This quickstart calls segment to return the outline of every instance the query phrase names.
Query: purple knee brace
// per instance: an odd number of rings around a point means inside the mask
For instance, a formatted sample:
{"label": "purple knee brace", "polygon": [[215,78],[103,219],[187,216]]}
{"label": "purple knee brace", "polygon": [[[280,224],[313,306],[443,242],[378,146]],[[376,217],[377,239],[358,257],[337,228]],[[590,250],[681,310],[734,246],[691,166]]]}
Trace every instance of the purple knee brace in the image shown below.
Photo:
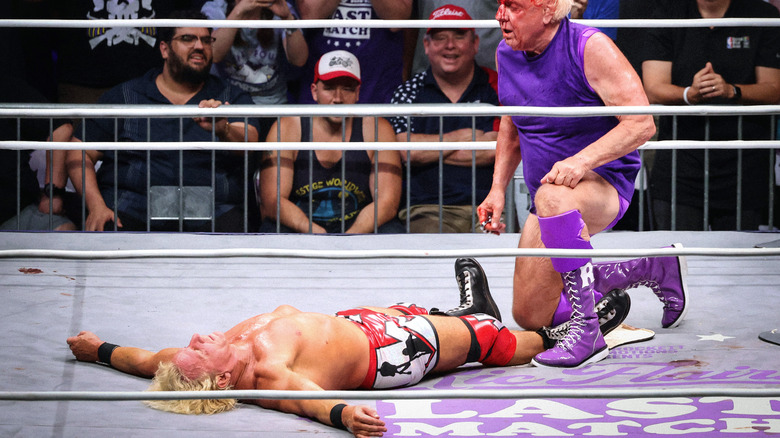
{"label": "purple knee brace", "polygon": [[[571,210],[556,216],[538,218],[540,227],[541,239],[546,248],[567,249],[592,249],[590,242],[582,238],[582,232],[585,226],[581,213],[577,210]],[[564,273],[573,271],[586,264],[591,258],[551,258],[552,263],[555,270],[560,273]]]}

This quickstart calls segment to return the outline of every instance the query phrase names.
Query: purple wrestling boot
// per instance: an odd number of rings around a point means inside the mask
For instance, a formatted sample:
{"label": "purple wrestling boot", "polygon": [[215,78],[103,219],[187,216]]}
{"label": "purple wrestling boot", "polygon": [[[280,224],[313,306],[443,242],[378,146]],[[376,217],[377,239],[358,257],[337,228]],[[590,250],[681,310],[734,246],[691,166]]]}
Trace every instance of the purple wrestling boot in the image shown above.
{"label": "purple wrestling boot", "polygon": [[[687,312],[689,300],[686,281],[687,269],[687,263],[684,256],[672,256],[670,257],[648,257],[619,262],[602,262],[594,264],[595,288],[599,290],[628,289],[640,286],[645,286],[650,288],[664,305],[663,309],[662,328],[675,328],[684,318]],[[682,244],[676,242],[672,248],[682,248]]]}
{"label": "purple wrestling boot", "polygon": [[609,350],[600,329],[599,320],[595,308],[595,299],[593,291],[593,277],[592,266],[590,262],[579,268],[562,274],[565,295],[571,304],[572,312],[568,331],[565,337],[557,342],[554,347],[536,355],[531,362],[536,367],[575,368],[597,362],[607,357]]}
{"label": "purple wrestling boot", "polygon": [[[599,323],[601,333],[605,336],[623,323],[629,313],[631,305],[630,297],[623,289],[614,289],[603,296],[596,304],[595,308]],[[567,318],[565,322],[553,327],[543,327],[537,331],[545,340],[550,342],[545,344],[545,348],[552,348],[556,342],[561,340],[567,335],[571,321]]]}
{"label": "purple wrestling boot", "polygon": [[[567,302],[571,307],[569,329],[565,337],[556,343],[554,347],[536,355],[532,361],[533,365],[545,367],[574,368],[596,362],[606,357],[609,350],[600,329],[599,320],[595,308],[596,301],[594,285],[595,281],[593,267],[590,258],[553,258],[551,260],[554,269],[560,274],[563,281],[563,291]],[[570,210],[558,215],[538,218],[541,240],[546,248],[582,249],[592,249],[590,242],[585,237],[585,223],[580,212],[576,210]]]}

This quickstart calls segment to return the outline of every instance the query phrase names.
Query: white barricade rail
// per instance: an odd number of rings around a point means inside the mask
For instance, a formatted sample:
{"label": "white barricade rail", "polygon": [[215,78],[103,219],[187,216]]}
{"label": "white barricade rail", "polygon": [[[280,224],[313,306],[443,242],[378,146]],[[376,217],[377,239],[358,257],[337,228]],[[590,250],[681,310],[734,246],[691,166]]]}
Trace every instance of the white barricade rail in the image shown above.
{"label": "white barricade rail", "polygon": [[[25,150],[31,149],[50,150],[124,150],[128,149],[143,150],[237,150],[245,151],[308,150],[397,150],[401,151],[416,150],[436,151],[443,150],[495,150],[496,143],[491,141],[457,142],[351,142],[347,143],[305,142],[250,143],[230,142],[185,142],[181,143],[161,142],[82,142],[74,143],[60,142],[17,141],[0,141],[0,149]],[[638,150],[710,149],[780,149],[780,140],[762,140],[748,141],[742,140],[720,141],[672,140],[649,141]]]}
{"label": "white barricade rail", "polygon": [[451,104],[373,104],[331,105],[300,105],[290,104],[269,106],[249,105],[227,105],[216,108],[200,108],[193,105],[96,105],[74,104],[18,104],[0,103],[0,118],[15,118],[19,117],[40,118],[84,117],[95,118],[129,117],[138,118],[189,117],[267,117],[271,118],[295,116],[361,116],[368,117],[407,116],[411,117],[426,116],[467,116],[480,117],[510,115],[514,116],[579,117],[622,115],[675,115],[698,116],[771,115],[780,113],[780,105],[716,105],[670,106],[660,105],[638,106],[564,107],[512,106],[498,106],[465,103]]}
{"label": "white barricade rail", "polygon": [[[239,117],[334,116],[348,117],[352,116],[375,117],[404,116],[408,117],[469,116],[477,117],[524,116],[572,117],[639,114],[712,116],[727,115],[780,115],[780,105],[732,106],[715,105],[681,106],[563,107],[530,107],[477,105],[473,104],[408,104],[310,105],[281,105],[270,107],[243,105],[224,106],[217,108],[202,108],[182,106],[114,105],[63,105],[37,104],[25,105],[0,103],[0,118],[101,118],[122,117],[145,118],[184,117]],[[27,141],[0,141],[0,148],[10,149],[111,150],[132,149],[155,150],[309,150],[316,149],[339,150],[458,150],[462,149],[487,150],[495,148],[495,142],[483,141],[461,142],[350,142],[346,143],[298,142],[255,143],[229,142],[88,142],[80,143]],[[721,141],[667,140],[648,142],[639,149],[780,149],[780,140],[743,140]]]}

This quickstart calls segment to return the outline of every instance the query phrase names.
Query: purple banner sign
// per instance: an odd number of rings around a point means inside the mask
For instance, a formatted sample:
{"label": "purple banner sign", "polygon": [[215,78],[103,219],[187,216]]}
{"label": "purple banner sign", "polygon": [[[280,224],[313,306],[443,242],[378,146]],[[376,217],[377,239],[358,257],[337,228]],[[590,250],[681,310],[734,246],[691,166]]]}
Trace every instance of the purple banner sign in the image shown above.
{"label": "purple banner sign", "polygon": [[[390,400],[377,402],[377,409],[388,425],[388,436],[546,436],[550,437],[591,436],[607,437],[618,436],[645,437],[674,436],[689,438],[734,437],[780,437],[780,398],[734,397],[610,399],[432,400]],[[579,369],[565,370],[542,369],[526,366],[502,368],[465,368],[461,371],[438,378],[426,380],[407,391],[431,389],[470,389],[488,391],[492,390],[561,388],[594,390],[600,388],[661,388],[693,386],[700,387],[780,387],[780,371],[776,369],[760,369],[731,362],[712,364],[693,359],[662,361],[666,355],[680,356],[683,346],[624,346],[611,351],[609,360]],[[778,367],[779,363],[771,363],[767,367]]]}

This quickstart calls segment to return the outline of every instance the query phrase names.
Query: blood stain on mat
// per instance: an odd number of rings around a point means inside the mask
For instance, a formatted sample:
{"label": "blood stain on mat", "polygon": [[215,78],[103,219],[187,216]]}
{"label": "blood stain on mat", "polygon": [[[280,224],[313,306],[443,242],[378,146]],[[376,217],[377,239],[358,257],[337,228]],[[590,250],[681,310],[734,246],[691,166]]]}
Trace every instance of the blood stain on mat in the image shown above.
{"label": "blood stain on mat", "polygon": [[669,362],[669,364],[676,367],[681,367],[690,366],[701,367],[703,363],[697,360],[676,360],[674,361]]}
{"label": "blood stain on mat", "polygon": [[18,271],[23,273],[24,274],[40,274],[44,272],[40,269],[36,268],[19,268],[19,270]]}

